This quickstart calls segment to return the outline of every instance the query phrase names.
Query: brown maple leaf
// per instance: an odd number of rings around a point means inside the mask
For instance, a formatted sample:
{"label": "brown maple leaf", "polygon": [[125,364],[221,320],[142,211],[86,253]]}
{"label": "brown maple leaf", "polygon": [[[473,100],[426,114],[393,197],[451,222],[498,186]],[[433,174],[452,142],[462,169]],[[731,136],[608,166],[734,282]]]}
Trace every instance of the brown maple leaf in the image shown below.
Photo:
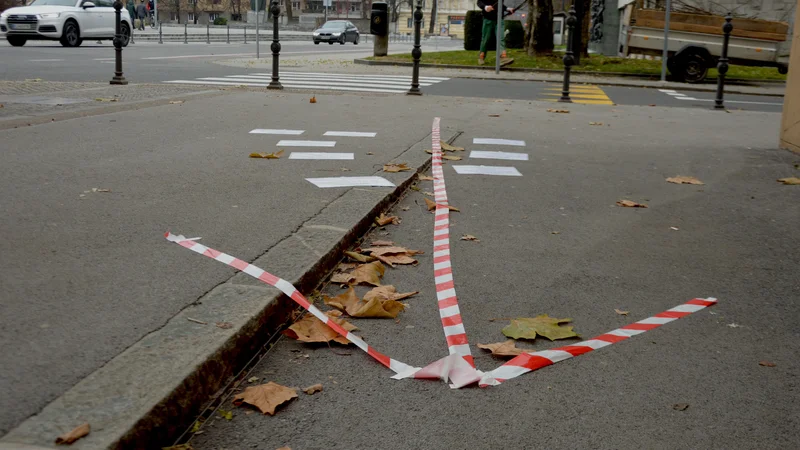
{"label": "brown maple leaf", "polygon": [[469,241],[473,241],[480,242],[480,240],[476,237],[472,235],[466,234],[459,239],[462,240]]}
{"label": "brown maple leaf", "polygon": [[83,437],[87,436],[90,432],[90,426],[87,422],[83,424],[78,426],[72,430],[61,435],[56,438],[55,443],[58,445],[70,445]]}
{"label": "brown maple leaf", "polygon": [[383,301],[377,297],[373,297],[368,301],[360,300],[351,286],[348,291],[333,298],[326,296],[324,300],[325,304],[333,307],[345,312],[352,317],[367,318],[396,318],[399,313],[405,308],[402,303],[392,300],[387,300]]}
{"label": "brown maple leaf", "polygon": [[[437,208],[437,203],[427,198],[423,199],[425,200],[428,211],[433,211]],[[449,210],[457,212],[461,211],[457,208],[452,206],[446,205],[446,206]],[[445,205],[439,205],[444,207]]]}
{"label": "brown maple leaf", "polygon": [[408,298],[419,293],[418,291],[402,293],[397,293],[396,288],[392,285],[386,285],[374,288],[366,293],[364,297],[364,301],[369,301],[375,298],[382,300],[393,300],[397,301]]}
{"label": "brown maple leaf", "polygon": [[385,240],[376,240],[371,242],[371,245],[375,247],[390,246],[395,246],[394,242]]}
{"label": "brown maple leaf", "polygon": [[313,395],[314,393],[323,391],[323,385],[321,384],[317,384],[310,386],[303,389],[304,392],[309,395]]}
{"label": "brown maple leaf", "polygon": [[507,341],[498,343],[488,344],[478,344],[477,346],[482,349],[490,350],[494,356],[514,357],[526,352],[523,349],[517,348],[514,340],[507,340]]}
{"label": "brown maple leaf", "polygon": [[281,150],[277,152],[267,153],[252,153],[248,156],[251,158],[274,159],[279,159],[285,151]]}
{"label": "brown maple leaf", "polygon": [[[324,343],[333,341],[345,345],[350,345],[349,341],[311,314],[307,314],[301,319],[282,332],[285,336],[302,342],[313,343]],[[354,331],[358,329],[355,326],[341,318],[337,318],[335,312],[325,313],[336,323],[347,331]]]}
{"label": "brown maple leaf", "polygon": [[383,169],[384,172],[395,173],[403,171],[407,171],[411,170],[407,163],[390,163],[388,164],[384,164]]}
{"label": "brown maple leaf", "polygon": [[380,216],[375,219],[376,223],[381,226],[383,226],[387,225],[391,223],[392,224],[399,225],[400,221],[398,217],[396,216],[387,216],[383,213],[381,213]]}
{"label": "brown maple leaf", "polygon": [[625,207],[642,208],[647,208],[649,207],[645,204],[641,204],[633,201],[627,200],[620,200],[615,203],[619,206]]}
{"label": "brown maple leaf", "polygon": [[441,142],[440,144],[440,148],[444,151],[448,151],[453,152],[458,151],[462,151],[466,150],[462,147],[457,147],[452,145],[445,142]]}
{"label": "brown maple leaf", "polygon": [[430,176],[418,174],[418,179],[421,181],[434,181],[434,178]]}
{"label": "brown maple leaf", "polygon": [[694,177],[686,176],[677,176],[673,177],[666,178],[666,181],[671,183],[678,184],[704,185],[705,183],[698,179]]}
{"label": "brown maple leaf", "polygon": [[573,326],[560,326],[563,324],[571,322],[572,319],[568,318],[559,319],[550,317],[545,313],[534,318],[522,318],[512,319],[508,325],[502,329],[503,334],[508,337],[514,339],[534,339],[540,335],[552,340],[569,338],[578,336],[573,330]]}
{"label": "brown maple leaf", "polygon": [[283,386],[273,382],[270,382],[262,385],[247,387],[244,392],[240,393],[235,396],[233,401],[234,405],[239,406],[246,404],[256,407],[264,414],[274,415],[277,407],[282,404],[298,397],[297,393],[294,389]]}
{"label": "brown maple leaf", "polygon": [[785,185],[800,185],[800,178],[794,177],[788,177],[786,178],[782,178],[777,180],[777,181],[782,183]]}

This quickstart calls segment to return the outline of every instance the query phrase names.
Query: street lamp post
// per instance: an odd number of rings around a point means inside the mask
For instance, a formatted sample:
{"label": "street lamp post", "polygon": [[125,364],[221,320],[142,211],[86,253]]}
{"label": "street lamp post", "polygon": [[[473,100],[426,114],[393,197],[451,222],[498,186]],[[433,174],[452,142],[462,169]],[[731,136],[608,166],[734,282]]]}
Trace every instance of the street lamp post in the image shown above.
{"label": "street lamp post", "polygon": [[721,56],[718,61],[718,82],[714,109],[724,109],[723,99],[725,79],[728,68],[728,50],[730,35],[733,29],[732,21],[732,17],[730,13],[728,13],[725,18],[725,22],[723,26],[724,39]]}
{"label": "street lamp post", "polygon": [[124,77],[122,67],[122,46],[121,23],[121,10],[123,7],[121,0],[115,0],[113,6],[115,10],[115,35],[113,40],[113,44],[115,48],[115,75],[109,83],[113,85],[127,85],[128,81]]}
{"label": "street lamp post", "polygon": [[281,49],[281,45],[279,41],[279,25],[280,5],[278,0],[272,0],[272,3],[270,11],[273,17],[273,41],[271,45],[272,55],[272,77],[271,81],[267,87],[268,89],[277,90],[284,89],[279,80],[279,53]]}
{"label": "street lamp post", "polygon": [[413,16],[414,18],[414,46],[412,50],[413,66],[411,87],[407,94],[408,95],[422,95],[422,92],[419,88],[419,71],[420,59],[422,54],[421,47],[421,27],[423,18],[422,5],[422,0],[417,0],[416,9]]}
{"label": "street lamp post", "polygon": [[571,68],[575,63],[573,48],[573,36],[577,20],[575,8],[573,3],[569,11],[569,15],[566,22],[568,30],[567,49],[564,58],[563,56],[564,70],[564,75],[562,91],[562,95],[558,101],[572,103],[569,92],[570,88],[570,76]]}

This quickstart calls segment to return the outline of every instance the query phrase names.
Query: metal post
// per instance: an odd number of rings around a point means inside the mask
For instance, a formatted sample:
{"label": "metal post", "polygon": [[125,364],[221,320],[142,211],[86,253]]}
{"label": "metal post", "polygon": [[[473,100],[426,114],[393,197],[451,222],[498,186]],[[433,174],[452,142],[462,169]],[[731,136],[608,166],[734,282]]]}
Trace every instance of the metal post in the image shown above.
{"label": "metal post", "polygon": [[279,25],[280,5],[278,0],[272,0],[272,5],[270,11],[273,17],[273,41],[271,45],[272,55],[272,61],[273,65],[272,69],[272,77],[271,81],[267,87],[267,89],[279,90],[283,88],[279,80],[279,54],[281,47],[279,40]]}
{"label": "metal post", "polygon": [[496,59],[495,70],[496,74],[499,74],[500,68],[501,49],[503,29],[503,0],[499,0],[498,2],[496,11],[497,15],[496,42]]}
{"label": "metal post", "polygon": [[419,87],[419,66],[422,53],[420,39],[421,41],[421,26],[423,18],[422,5],[422,0],[417,0],[416,7],[413,17],[414,17],[414,45],[412,51],[413,63],[413,67],[411,87],[407,94],[408,95],[423,95]]}
{"label": "metal post", "polygon": [[134,32],[135,27],[133,27],[134,29],[131,29],[130,34],[131,32],[130,42],[131,44],[135,44],[134,37]]}
{"label": "metal post", "polygon": [[725,22],[723,28],[724,37],[721,57],[719,58],[717,70],[718,70],[718,80],[715,104],[714,109],[724,109],[723,101],[725,77],[728,70],[728,48],[730,36],[733,29],[731,13],[728,13],[725,18]]}
{"label": "metal post", "polygon": [[163,44],[162,26],[163,25],[162,22],[159,22],[159,44]]}
{"label": "metal post", "polygon": [[247,36],[246,32],[247,28],[248,27],[244,26],[244,44],[247,44]]}
{"label": "metal post", "polygon": [[184,25],[184,44],[188,44],[188,36],[187,29],[188,25],[186,22]]}
{"label": "metal post", "polygon": [[564,58],[563,56],[564,70],[564,75],[562,91],[562,95],[558,101],[561,102],[572,102],[569,94],[570,84],[570,71],[575,62],[573,54],[573,34],[575,30],[575,26],[577,21],[574,5],[569,10],[569,15],[566,22],[568,30],[567,44],[567,48]]}
{"label": "metal post", "polygon": [[210,44],[210,23],[207,22],[207,44]]}
{"label": "metal post", "polygon": [[662,82],[666,81],[666,77],[668,54],[669,30],[670,25],[671,5],[671,0],[666,0],[665,22],[664,35],[664,41],[662,57],[661,80]]}
{"label": "metal post", "polygon": [[115,49],[115,75],[109,83],[113,85],[127,85],[128,81],[124,77],[122,67],[122,46],[121,23],[121,10],[123,7],[121,0],[115,0],[113,6],[115,10],[115,35],[113,42]]}
{"label": "metal post", "polygon": [[230,44],[230,26],[228,23],[227,26],[226,30],[227,36],[226,43],[229,44]]}
{"label": "metal post", "polygon": [[[259,59],[260,57],[260,47],[259,40],[260,42],[259,33],[259,16],[260,4],[261,0],[256,0],[256,34],[255,32],[256,40],[256,58]],[[266,16],[266,12],[265,10],[265,14]]]}

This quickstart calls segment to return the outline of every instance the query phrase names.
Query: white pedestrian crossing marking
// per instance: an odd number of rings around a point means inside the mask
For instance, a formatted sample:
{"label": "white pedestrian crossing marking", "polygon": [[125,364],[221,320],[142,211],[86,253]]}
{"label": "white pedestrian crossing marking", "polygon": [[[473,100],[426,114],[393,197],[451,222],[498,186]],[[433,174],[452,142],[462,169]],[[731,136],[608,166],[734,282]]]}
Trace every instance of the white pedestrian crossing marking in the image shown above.
{"label": "white pedestrian crossing marking", "polygon": [[250,134],[259,134],[280,135],[300,135],[304,133],[304,130],[299,130],[277,129],[255,129],[251,131],[250,130]]}
{"label": "white pedestrian crossing marking", "polygon": [[333,147],[336,145],[336,141],[318,141],[296,140],[280,140],[275,146],[294,147]]}
{"label": "white pedestrian crossing marking", "polygon": [[488,175],[511,176],[523,176],[514,166],[480,166],[458,165],[454,165],[453,167],[457,174],[472,175]]}
{"label": "white pedestrian crossing marking", "polygon": [[526,146],[525,141],[519,140],[496,139],[492,138],[473,138],[473,144],[488,145],[497,145],[520,146]]}
{"label": "white pedestrian crossing marking", "polygon": [[289,159],[302,160],[354,160],[354,153],[334,153],[312,152],[292,152],[289,157]]}
{"label": "white pedestrian crossing marking", "polygon": [[376,176],[367,176],[365,177],[338,177],[316,178],[306,178],[306,180],[320,188],[347,187],[396,187],[393,183],[384,178]]}
{"label": "white pedestrian crossing marking", "polygon": [[[323,73],[295,72],[280,71],[280,82],[287,89],[301,89],[363,92],[390,93],[406,93],[411,86],[411,76],[395,75],[347,74]],[[263,73],[242,75],[233,75],[222,77],[208,77],[186,80],[169,80],[164,83],[206,85],[267,87],[271,80],[271,74]],[[424,87],[433,85],[449,79],[442,77],[419,77],[420,86]]]}
{"label": "white pedestrian crossing marking", "polygon": [[373,132],[362,132],[340,131],[328,131],[324,133],[324,136],[345,137],[375,137],[377,133]]}
{"label": "white pedestrian crossing marking", "polygon": [[489,159],[512,160],[526,161],[530,158],[527,153],[498,152],[499,151],[471,151],[469,158],[480,159]]}

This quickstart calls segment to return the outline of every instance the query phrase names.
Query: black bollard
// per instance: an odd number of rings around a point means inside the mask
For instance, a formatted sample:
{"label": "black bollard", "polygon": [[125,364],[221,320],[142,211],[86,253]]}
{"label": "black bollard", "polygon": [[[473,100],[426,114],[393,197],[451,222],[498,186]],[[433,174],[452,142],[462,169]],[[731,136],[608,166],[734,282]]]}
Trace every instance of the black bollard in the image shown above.
{"label": "black bollard", "polygon": [[724,109],[723,101],[725,77],[729,67],[727,54],[730,36],[733,29],[732,21],[732,17],[730,13],[728,13],[725,18],[725,23],[723,27],[724,38],[721,57],[719,58],[717,70],[718,70],[718,81],[714,109]]}
{"label": "black bollard", "polygon": [[207,44],[210,44],[210,23],[207,22]]}
{"label": "black bollard", "polygon": [[187,30],[188,24],[185,23],[184,32],[184,44],[188,44],[188,32]]}
{"label": "black bollard", "polygon": [[247,28],[248,27],[244,26],[244,44],[247,44],[247,36],[246,32]]}
{"label": "black bollard", "polygon": [[227,34],[226,43],[229,44],[230,44],[230,26],[231,25],[227,24],[226,32]]}
{"label": "black bollard", "polygon": [[422,53],[421,48],[421,28],[423,17],[422,6],[422,0],[417,0],[416,7],[414,14],[414,46],[412,50],[413,64],[412,80],[410,89],[407,93],[407,95],[423,95],[419,87],[419,66]]}
{"label": "black bollard", "polygon": [[272,61],[272,79],[267,87],[268,89],[279,90],[283,88],[279,80],[279,53],[281,49],[281,45],[279,41],[279,25],[280,5],[277,0],[272,0],[272,3],[270,11],[273,17],[273,40],[271,47],[273,60]]}
{"label": "black bollard", "polygon": [[159,44],[163,44],[162,31],[162,22],[159,22]]}
{"label": "black bollard", "polygon": [[570,74],[571,68],[575,63],[573,48],[573,37],[576,21],[577,23],[576,12],[573,4],[569,11],[569,15],[566,22],[568,30],[567,44],[567,48],[564,58],[563,56],[564,70],[564,74],[562,91],[562,95],[558,101],[561,102],[572,102],[570,96]]}
{"label": "black bollard", "polygon": [[128,81],[123,77],[122,62],[122,45],[121,22],[121,10],[123,7],[121,0],[116,0],[113,5],[115,12],[115,35],[113,40],[113,44],[115,48],[115,75],[109,83],[113,85],[127,85]]}

